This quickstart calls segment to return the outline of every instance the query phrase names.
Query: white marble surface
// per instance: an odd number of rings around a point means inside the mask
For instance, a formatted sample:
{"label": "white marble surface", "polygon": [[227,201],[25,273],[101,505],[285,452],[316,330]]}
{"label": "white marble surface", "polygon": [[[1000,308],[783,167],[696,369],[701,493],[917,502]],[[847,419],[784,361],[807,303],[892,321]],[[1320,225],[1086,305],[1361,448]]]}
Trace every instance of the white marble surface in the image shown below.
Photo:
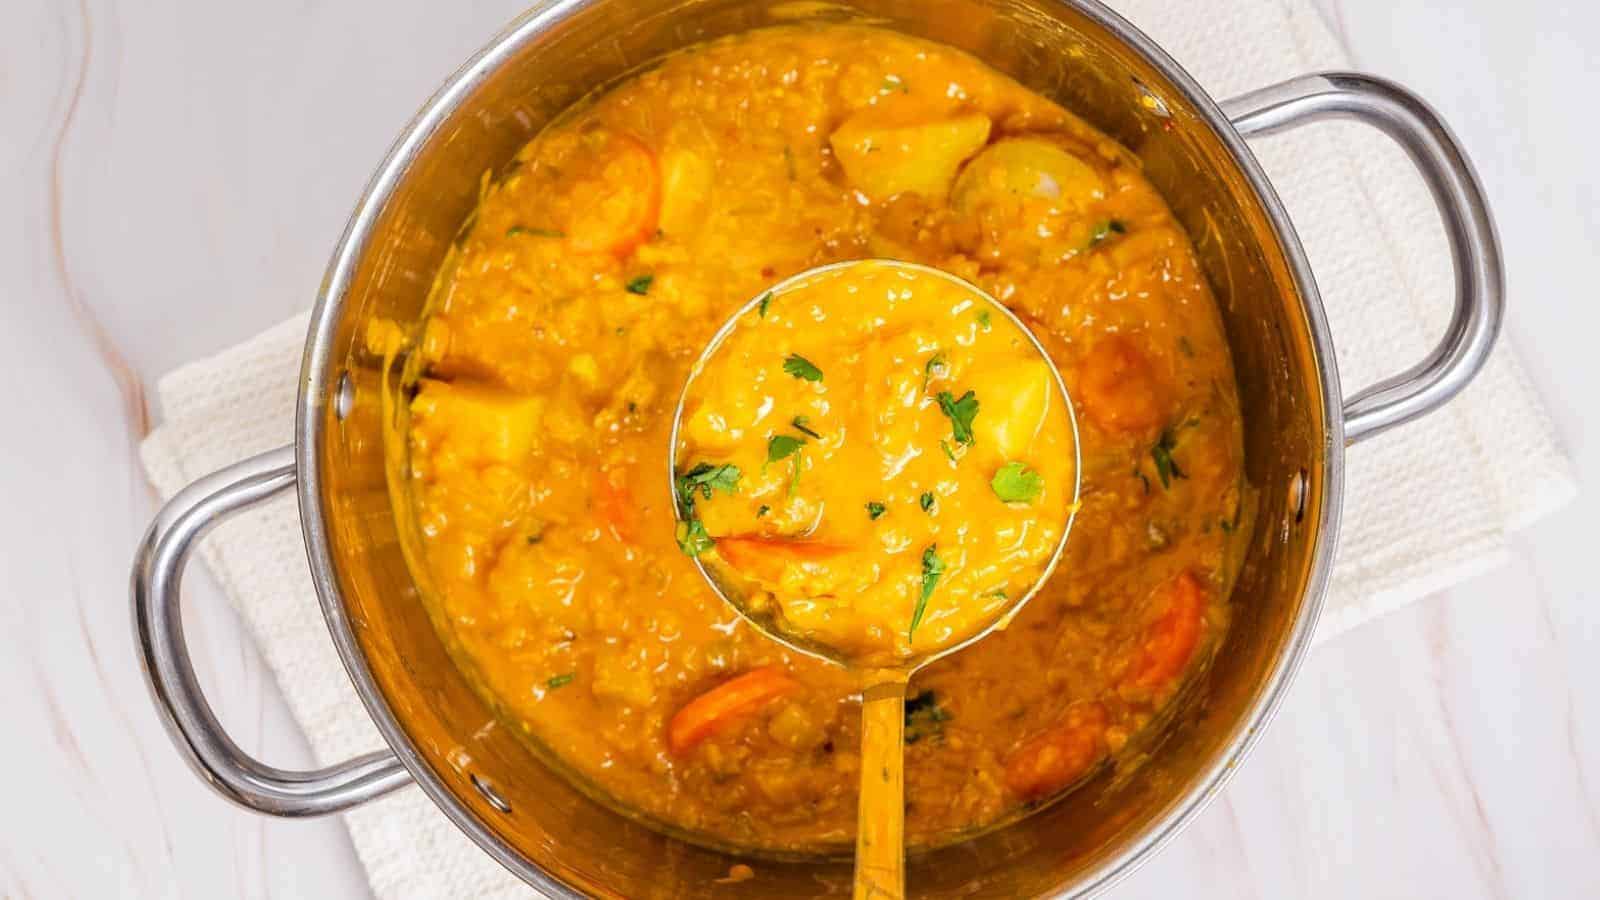
{"label": "white marble surface", "polygon": [[[210,795],[181,763],[153,713],[132,652],[126,594],[127,562],[154,506],[132,451],[147,422],[142,393],[161,372],[244,338],[307,305],[357,192],[403,121],[451,68],[518,10],[515,0],[433,6],[424,2],[206,3],[197,0],[6,0],[0,26],[0,365],[13,410],[0,421],[0,585],[0,735],[6,786],[0,808],[0,897],[218,896],[361,897],[367,887],[338,822],[281,822],[246,815]],[[1417,87],[1448,116],[1473,154],[1496,207],[1508,257],[1511,310],[1506,339],[1518,346],[1582,472],[1580,503],[1520,535],[1512,565],[1343,636],[1315,651],[1276,722],[1221,797],[1163,853],[1113,893],[1117,897],[1578,897],[1600,892],[1600,595],[1589,573],[1594,530],[1586,514],[1600,455],[1584,418],[1600,385],[1593,345],[1600,321],[1590,275],[1600,238],[1600,188],[1590,99],[1600,87],[1600,11],[1554,0],[1319,0],[1360,66]],[[225,722],[244,747],[280,764],[304,764],[309,754],[236,619],[199,572],[191,581],[187,615],[195,661]]]}

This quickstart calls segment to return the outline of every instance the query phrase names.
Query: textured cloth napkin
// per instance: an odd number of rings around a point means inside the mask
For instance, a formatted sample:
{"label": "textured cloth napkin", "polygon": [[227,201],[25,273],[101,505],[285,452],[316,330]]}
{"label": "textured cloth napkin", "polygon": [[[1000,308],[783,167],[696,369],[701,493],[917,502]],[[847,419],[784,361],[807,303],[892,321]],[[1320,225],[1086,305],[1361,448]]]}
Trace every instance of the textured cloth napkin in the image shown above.
{"label": "textured cloth napkin", "polygon": [[[1349,451],[1343,532],[1319,638],[1327,637],[1499,563],[1507,553],[1507,532],[1552,511],[1576,491],[1569,466],[1509,346],[1502,344],[1473,386],[1443,410]],[[1448,319],[1451,273],[1430,199],[1403,156],[1380,137],[1355,125],[1330,124],[1255,143],[1255,150],[1289,209],[1310,256],[1333,329],[1341,377],[1348,393],[1423,358]],[[221,526],[202,546],[203,557],[261,644],[261,650],[320,761],[329,763],[383,745],[352,689],[317,613],[295,505],[284,497]],[[149,477],[164,497],[217,468],[291,441],[296,387],[307,320],[302,315],[216,357],[186,366],[161,380],[158,391],[165,420],[141,448]],[[1216,97],[1223,98],[1306,72],[1349,66],[1320,14],[1300,0],[1217,0],[1200,4],[1123,0],[1116,8],[1170,51]],[[356,848],[379,898],[512,897],[531,893],[469,842],[413,787],[345,815]]]}

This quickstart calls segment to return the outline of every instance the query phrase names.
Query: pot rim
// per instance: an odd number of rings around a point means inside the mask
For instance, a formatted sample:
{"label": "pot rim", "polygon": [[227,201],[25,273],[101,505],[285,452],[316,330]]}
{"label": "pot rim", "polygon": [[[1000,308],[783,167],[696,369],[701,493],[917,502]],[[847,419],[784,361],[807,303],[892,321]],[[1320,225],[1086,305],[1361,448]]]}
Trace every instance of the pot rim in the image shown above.
{"label": "pot rim", "polygon": [[[333,254],[311,314],[296,410],[295,443],[297,498],[313,583],[337,653],[380,734],[430,800],[482,850],[529,885],[554,897],[583,899],[584,893],[515,852],[464,806],[417,752],[378,687],[355,636],[334,571],[316,453],[324,439],[336,327],[350,285],[382,213],[420,149],[482,81],[520,52],[523,46],[592,0],[544,0],[511,22],[444,82],[401,132],[363,192]],[[1331,333],[1307,256],[1282,202],[1245,141],[1210,94],[1157,43],[1098,0],[1054,0],[1098,24],[1162,73],[1212,130],[1248,182],[1269,221],[1302,302],[1325,412],[1320,484],[1311,487],[1322,499],[1306,586],[1299,615],[1251,707],[1216,760],[1199,774],[1196,784],[1172,802],[1127,846],[1056,893],[1057,897],[1095,897],[1127,877],[1186,826],[1215,798],[1277,711],[1310,646],[1324,600],[1339,529],[1343,490],[1344,418]]]}

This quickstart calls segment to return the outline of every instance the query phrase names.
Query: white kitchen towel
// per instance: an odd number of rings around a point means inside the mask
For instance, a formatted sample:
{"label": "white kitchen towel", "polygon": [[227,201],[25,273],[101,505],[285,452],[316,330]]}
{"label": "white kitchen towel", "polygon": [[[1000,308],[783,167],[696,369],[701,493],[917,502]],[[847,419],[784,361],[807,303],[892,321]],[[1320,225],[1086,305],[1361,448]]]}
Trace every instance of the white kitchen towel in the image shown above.
{"label": "white kitchen towel", "polygon": [[[1501,343],[1489,365],[1464,395],[1438,413],[1349,451],[1342,541],[1319,635],[1324,638],[1495,565],[1506,557],[1508,532],[1553,510],[1576,492],[1571,470],[1509,346]],[[1253,145],[1294,219],[1313,265],[1333,329],[1341,378],[1349,391],[1405,368],[1424,355],[1448,319],[1451,272],[1429,196],[1401,153],[1358,125],[1328,124]],[[286,496],[223,525],[201,546],[204,558],[250,627],[319,760],[326,764],[382,745],[355,694],[316,613],[295,504]],[[154,486],[167,497],[200,475],[292,440],[293,411],[306,319],[303,315],[230,350],[167,375],[158,386],[164,420],[143,445],[143,460]],[[1223,0],[1179,5],[1157,0],[1122,0],[1118,10],[1167,48],[1214,96],[1225,97],[1311,71],[1349,67],[1334,37],[1315,10],[1300,0]],[[476,849],[413,787],[344,817],[379,898],[526,897],[528,890]]]}

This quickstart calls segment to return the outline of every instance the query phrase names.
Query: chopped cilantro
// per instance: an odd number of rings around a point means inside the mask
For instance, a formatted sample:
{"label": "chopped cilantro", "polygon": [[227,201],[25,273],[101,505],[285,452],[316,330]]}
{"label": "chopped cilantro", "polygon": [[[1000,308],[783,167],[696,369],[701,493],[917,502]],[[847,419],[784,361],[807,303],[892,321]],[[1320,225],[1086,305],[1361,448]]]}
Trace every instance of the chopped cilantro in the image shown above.
{"label": "chopped cilantro", "polygon": [[936,692],[928,689],[906,700],[905,707],[905,740],[908,745],[925,738],[938,738],[942,736],[943,723],[954,717],[939,704]]}
{"label": "chopped cilantro", "polygon": [[565,238],[564,232],[558,230],[542,228],[533,228],[517,225],[509,228],[506,232],[506,237],[513,237],[523,235],[546,238]]}
{"label": "chopped cilantro", "polygon": [[576,679],[576,672],[569,672],[550,677],[546,683],[548,689],[553,690],[560,688],[570,683]]}
{"label": "chopped cilantro", "polygon": [[996,597],[1003,600],[1008,598],[1007,592],[1003,589],[996,589],[985,594],[986,597]]}
{"label": "chopped cilantro", "polygon": [[948,363],[944,353],[940,351],[935,353],[928,361],[925,366],[925,372],[923,386],[923,390],[926,391],[930,382],[933,377],[943,377],[948,371]]}
{"label": "chopped cilantro", "polygon": [[736,493],[741,472],[737,466],[731,464],[713,465],[703,461],[676,478],[677,496],[680,505],[685,509],[693,508],[695,492],[700,492],[705,499],[710,499],[714,489],[720,489],[730,494]]}
{"label": "chopped cilantro", "polygon": [[643,274],[630,279],[625,285],[625,289],[630,293],[638,295],[647,295],[654,280],[654,274]]}
{"label": "chopped cilantro", "polygon": [[1164,429],[1158,442],[1149,451],[1154,462],[1159,479],[1164,489],[1169,489],[1173,478],[1183,479],[1188,477],[1179,467],[1171,452],[1176,448],[1176,440],[1170,429]]}
{"label": "chopped cilantro", "polygon": [[990,329],[991,325],[991,312],[986,309],[979,311],[976,318],[979,325],[986,331]]}
{"label": "chopped cilantro", "polygon": [[950,462],[955,463],[958,461],[954,452],[950,446],[945,440],[941,439],[939,442],[939,446]]}
{"label": "chopped cilantro", "polygon": [[770,511],[770,506],[764,504],[759,506],[756,513],[756,517],[759,518],[767,515]]}
{"label": "chopped cilantro", "polygon": [[773,298],[773,292],[769,291],[761,296],[758,303],[758,315],[763,318],[766,316],[768,309]]}
{"label": "chopped cilantro", "polygon": [[713,548],[716,543],[706,531],[702,522],[697,517],[678,523],[675,534],[676,539],[681,551],[691,557],[696,557]]}
{"label": "chopped cilantro", "polygon": [[775,435],[769,439],[767,459],[768,463],[779,461],[796,453],[804,446],[806,440],[786,435]]}
{"label": "chopped cilantro", "polygon": [[821,370],[812,363],[797,354],[790,354],[783,363],[783,371],[796,378],[814,382],[822,381],[823,376]]}
{"label": "chopped cilantro", "polygon": [[1011,461],[1001,466],[991,481],[991,486],[994,492],[1002,501],[1027,503],[1037,499],[1043,488],[1043,478],[1038,472],[1017,461]]}
{"label": "chopped cilantro", "polygon": [[919,506],[925,512],[931,512],[935,504],[935,498],[933,492],[923,492],[919,498]]}
{"label": "chopped cilantro", "polygon": [[949,391],[941,391],[937,398],[941,410],[952,422],[952,437],[958,443],[968,445],[974,444],[972,424],[979,408],[979,404],[974,392],[969,390],[958,399]]}
{"label": "chopped cilantro", "polygon": [[896,92],[905,93],[909,93],[909,86],[897,75],[890,74],[885,77],[879,89],[880,93],[892,93]]}
{"label": "chopped cilantro", "polygon": [[921,591],[908,628],[908,641],[920,624],[925,613],[928,602],[937,585],[939,579],[945,570],[944,563],[937,554],[937,544],[926,547],[921,558]]}
{"label": "chopped cilantro", "polygon": [[805,416],[797,416],[792,419],[791,424],[795,429],[808,436],[816,439],[820,439],[821,435],[809,427],[809,419]]}
{"label": "chopped cilantro", "polygon": [[865,505],[870,519],[875,520],[882,516],[886,511],[886,505],[877,501],[871,501]]}
{"label": "chopped cilantro", "polygon": [[1108,239],[1114,234],[1121,235],[1126,233],[1126,226],[1118,219],[1109,219],[1095,224],[1092,228],[1089,241],[1085,249],[1093,248]]}

